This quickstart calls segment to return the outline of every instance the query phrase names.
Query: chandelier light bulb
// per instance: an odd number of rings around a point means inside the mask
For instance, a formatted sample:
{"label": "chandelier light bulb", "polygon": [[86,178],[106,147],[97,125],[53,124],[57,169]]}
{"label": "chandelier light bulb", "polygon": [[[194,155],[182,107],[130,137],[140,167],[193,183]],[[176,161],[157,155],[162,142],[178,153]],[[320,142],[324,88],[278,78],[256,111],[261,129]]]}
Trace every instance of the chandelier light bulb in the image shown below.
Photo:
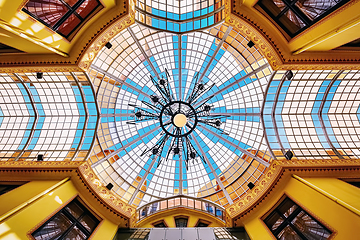
{"label": "chandelier light bulb", "polygon": [[185,126],[187,122],[187,118],[184,114],[180,113],[179,113],[175,115],[173,121],[174,125],[179,128],[183,127]]}

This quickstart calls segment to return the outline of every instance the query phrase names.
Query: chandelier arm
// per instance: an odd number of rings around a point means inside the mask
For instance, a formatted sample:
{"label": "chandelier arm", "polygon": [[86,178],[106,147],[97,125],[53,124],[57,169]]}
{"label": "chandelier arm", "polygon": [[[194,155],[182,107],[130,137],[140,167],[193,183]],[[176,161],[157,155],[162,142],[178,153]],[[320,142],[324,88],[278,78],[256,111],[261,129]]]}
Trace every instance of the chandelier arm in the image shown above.
{"label": "chandelier arm", "polygon": [[194,107],[195,111],[200,108],[204,105],[216,95],[212,95],[208,97],[201,101],[197,103],[196,103]]}
{"label": "chandelier arm", "polygon": [[[192,102],[196,106],[197,103],[196,103],[199,98],[206,92],[209,92],[215,84],[214,82],[212,85],[207,88],[205,88],[202,90],[200,90],[200,93],[196,96]],[[205,85],[208,83],[204,84]]]}
{"label": "chandelier arm", "polygon": [[158,115],[155,114],[149,111],[144,108],[142,108],[136,107],[135,110],[141,111],[146,114],[142,115],[148,117],[153,117],[158,118]]}
{"label": "chandelier arm", "polygon": [[157,155],[158,161],[157,167],[159,167],[160,166],[162,161],[161,154],[165,145],[165,144],[169,138],[169,136],[170,135],[166,134],[160,139],[159,145],[160,143],[157,154],[155,154],[154,153],[155,157]]}
{"label": "chandelier arm", "polygon": [[161,108],[160,110],[157,106],[156,108],[156,105],[153,105],[145,101],[142,101],[142,103],[143,103],[149,107],[154,110],[159,111],[160,114]]}
{"label": "chandelier arm", "polygon": [[[196,86],[198,82],[198,80],[199,72],[197,72],[193,78],[192,82],[194,82],[195,79],[195,81],[194,86]],[[190,102],[189,101],[192,97],[194,92],[194,88],[193,88],[190,94],[186,100],[189,104]]]}
{"label": "chandelier arm", "polygon": [[170,101],[174,101],[173,100],[172,94],[170,94],[171,90],[170,92],[170,87],[169,80],[171,79],[170,74],[169,74],[167,69],[165,67],[165,73],[167,80],[167,88],[169,99]]}
{"label": "chandelier arm", "polygon": [[166,96],[166,92],[164,92],[164,91],[155,80],[150,74],[150,77],[154,85],[160,93],[161,94],[163,98],[167,103],[170,102],[168,96]]}

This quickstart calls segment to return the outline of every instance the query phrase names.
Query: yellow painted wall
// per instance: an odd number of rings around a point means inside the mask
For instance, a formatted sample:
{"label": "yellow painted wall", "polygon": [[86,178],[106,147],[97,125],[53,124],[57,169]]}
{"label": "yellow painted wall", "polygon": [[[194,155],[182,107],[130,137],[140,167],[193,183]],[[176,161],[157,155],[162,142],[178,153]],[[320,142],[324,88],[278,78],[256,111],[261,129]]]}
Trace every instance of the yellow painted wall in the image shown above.
{"label": "yellow painted wall", "polygon": [[[34,202],[12,215],[0,224],[0,240],[9,240],[28,239],[27,234],[32,232],[44,223],[48,219],[61,209],[70,201],[78,195],[78,191],[72,183],[71,181],[67,181],[52,191],[44,195]],[[91,238],[97,240],[112,239],[117,230],[117,225],[108,220],[104,219],[96,229]],[[24,197],[21,198],[25,201],[30,195],[33,195],[27,188],[31,186],[37,189],[39,193],[46,185],[53,185],[55,181],[49,181],[47,182],[33,182],[29,183],[23,188],[16,192],[17,196],[23,190]]]}
{"label": "yellow painted wall", "polygon": [[40,193],[51,187],[59,181],[31,181],[7,193],[0,196],[0,216],[1,216],[11,210]]}
{"label": "yellow painted wall", "polygon": [[93,240],[109,240],[113,239],[114,236],[118,229],[118,226],[115,224],[108,220],[104,219],[99,225],[96,229],[94,233],[92,234],[90,239]]}
{"label": "yellow painted wall", "polygon": [[307,181],[311,183],[337,198],[352,206],[360,211],[360,188],[358,188],[344,181],[334,178],[303,178]]}
{"label": "yellow painted wall", "polygon": [[[284,187],[276,190],[272,196],[270,197],[254,211],[249,214],[250,216],[244,219],[243,222],[245,228],[251,239],[257,240],[258,239],[266,240],[275,239],[261,219],[279,200],[285,193],[311,215],[323,223],[330,226],[330,230],[335,230],[337,233],[334,239],[344,240],[345,239],[354,239],[354,236],[360,236],[360,217],[352,212],[333,201],[309,187],[295,179],[292,177]],[[342,193],[344,200],[353,203],[360,200],[359,193],[359,189],[354,189],[351,185],[347,186],[341,183],[336,179],[330,179],[321,178],[317,179],[311,179],[311,181],[318,186],[333,192],[339,190],[339,197]]]}

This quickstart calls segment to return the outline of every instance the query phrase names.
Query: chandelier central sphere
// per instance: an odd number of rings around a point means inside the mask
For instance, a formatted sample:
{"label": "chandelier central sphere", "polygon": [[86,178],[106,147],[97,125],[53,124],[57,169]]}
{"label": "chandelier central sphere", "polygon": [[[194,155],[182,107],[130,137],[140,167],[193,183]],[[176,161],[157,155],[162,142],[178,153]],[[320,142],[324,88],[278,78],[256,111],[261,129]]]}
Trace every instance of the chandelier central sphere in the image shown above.
{"label": "chandelier central sphere", "polygon": [[186,115],[182,114],[183,113],[179,113],[175,115],[173,119],[173,124],[177,127],[181,128],[185,126],[187,122],[187,118]]}

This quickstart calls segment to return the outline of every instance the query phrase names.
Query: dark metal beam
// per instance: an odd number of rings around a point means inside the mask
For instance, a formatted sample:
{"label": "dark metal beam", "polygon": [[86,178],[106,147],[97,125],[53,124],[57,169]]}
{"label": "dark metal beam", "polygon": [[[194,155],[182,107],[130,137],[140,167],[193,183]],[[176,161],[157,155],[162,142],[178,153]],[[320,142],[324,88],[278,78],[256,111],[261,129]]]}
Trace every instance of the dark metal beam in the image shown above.
{"label": "dark metal beam", "polygon": [[16,73],[14,73],[14,76],[21,82],[25,89],[28,95],[32,106],[35,114],[35,118],[32,126],[30,134],[23,148],[16,158],[15,157],[14,161],[17,161],[24,153],[28,147],[31,141],[34,134],[34,131],[36,127],[39,118],[39,114],[34,100],[30,90],[24,81],[21,76],[20,76]]}
{"label": "dark metal beam", "polygon": [[261,108],[261,113],[260,111],[261,116],[262,117],[260,117],[263,130],[265,140],[268,148],[273,159],[277,159],[276,158],[270,146],[270,143],[269,143],[265,127],[264,119],[263,116],[267,95],[270,85],[277,71],[274,71],[271,76],[266,88],[266,90],[264,94],[263,102]]}
{"label": "dark metal beam", "polygon": [[345,158],[337,151],[337,150],[332,143],[329,137],[323,120],[322,113],[326,100],[327,97],[331,88],[340,75],[343,73],[343,70],[340,70],[333,78],[325,91],[321,104],[319,108],[318,115],[322,129],[325,135],[326,140],[330,147],[337,156],[341,159]]}
{"label": "dark metal beam", "polygon": [[260,163],[268,167],[270,166],[270,164],[264,160],[256,156],[249,152],[238,146],[232,142],[223,137],[219,134],[209,129],[204,127],[205,126],[197,125],[201,128],[215,136],[227,143],[248,156],[255,159]]}
{"label": "dark metal beam", "polygon": [[225,196],[227,200],[230,205],[234,203],[233,202],[232,200],[219,177],[215,171],[209,160],[206,155],[206,154],[200,145],[197,139],[194,135],[195,134],[191,133],[193,139],[197,146],[200,150],[200,151],[204,158],[206,162],[214,176],[218,184]]}
{"label": "dark metal beam", "polygon": [[133,86],[125,81],[120,80],[119,78],[113,75],[98,67],[92,64],[90,68],[95,70],[99,72],[124,85],[133,90],[142,94],[150,99],[150,95]]}
{"label": "dark metal beam", "polygon": [[162,79],[161,78],[159,74],[156,70],[154,66],[150,60],[149,56],[146,53],[135,34],[132,30],[130,26],[128,29],[127,27],[127,29],[135,42],[139,49],[142,53],[145,58],[149,64],[149,65],[155,74],[158,79]]}
{"label": "dark metal beam", "polygon": [[141,139],[146,137],[147,136],[151,134],[160,128],[160,126],[158,126],[153,129],[145,133],[145,134],[134,139],[130,142],[118,149],[106,156],[104,158],[93,164],[92,163],[92,167],[94,167],[100,164],[110,158],[113,157],[123,150],[135,143]]}
{"label": "dark metal beam", "polygon": [[274,102],[272,108],[271,114],[271,118],[273,123],[275,133],[279,146],[280,144],[280,149],[283,154],[283,156],[286,152],[284,148],[280,138],[276,121],[275,116],[276,107],[279,97],[280,92],[283,84],[287,77],[286,74],[284,74],[281,79],[276,93],[275,96]]}

